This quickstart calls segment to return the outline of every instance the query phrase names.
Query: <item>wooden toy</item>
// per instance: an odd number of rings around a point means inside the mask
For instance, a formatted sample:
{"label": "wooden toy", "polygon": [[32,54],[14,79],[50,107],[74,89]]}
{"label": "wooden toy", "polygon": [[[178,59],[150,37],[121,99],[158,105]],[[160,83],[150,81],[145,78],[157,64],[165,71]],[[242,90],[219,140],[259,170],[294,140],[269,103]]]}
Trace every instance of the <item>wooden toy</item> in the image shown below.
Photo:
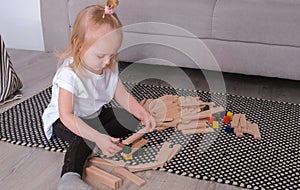
{"label": "wooden toy", "polygon": [[[141,105],[147,110],[149,111],[151,115],[155,118],[158,126],[156,131],[160,131],[172,127],[178,130],[194,129],[201,128],[208,128],[207,122],[210,117],[210,122],[216,119],[212,114],[217,114],[221,112],[224,112],[224,108],[222,106],[214,107],[216,105],[212,102],[205,102],[201,101],[199,97],[185,96],[164,95],[156,99],[146,99],[141,101]],[[199,133],[210,132],[212,130],[192,130]],[[191,131],[187,132],[190,133]]]}
{"label": "wooden toy", "polygon": [[225,127],[225,131],[230,134],[234,132],[233,130],[234,130],[230,125],[226,125]]}
{"label": "wooden toy", "polygon": [[213,121],[216,121],[216,117],[214,116],[210,116],[212,117],[209,117],[207,122],[209,123],[213,123]]}
{"label": "wooden toy", "polygon": [[227,117],[228,115],[231,120],[233,117],[233,112],[228,111],[228,112],[226,113]]}
{"label": "wooden toy", "polygon": [[136,141],[140,139],[143,135],[149,132],[149,129],[148,129],[145,127],[141,129],[140,130],[129,137],[123,141],[121,142],[126,145],[127,145],[131,144]]}
{"label": "wooden toy", "polygon": [[206,121],[196,120],[194,121],[189,122],[191,123],[179,123],[177,127],[178,130],[195,129],[198,128],[206,128],[208,125]]}
{"label": "wooden toy", "polygon": [[156,157],[156,161],[151,163],[141,164],[136,165],[132,166],[127,166],[128,170],[132,172],[135,172],[148,170],[160,167],[162,167],[167,163],[178,153],[181,148],[181,145],[178,144],[174,145],[171,149],[170,145],[172,145],[168,142],[164,142],[164,143],[161,148]]}
{"label": "wooden toy", "polygon": [[103,165],[110,166],[116,166],[125,167],[126,163],[125,162],[121,160],[122,161],[116,161],[111,159],[107,159],[98,157],[91,157],[93,158],[89,159],[89,163],[90,162],[93,164]]}
{"label": "wooden toy", "polygon": [[131,181],[137,185],[141,187],[142,186],[147,182],[143,179],[134,174],[126,169],[122,167],[116,167],[115,166],[114,171],[117,173],[121,175]]}
{"label": "wooden toy", "polygon": [[254,136],[255,139],[261,139],[261,135],[260,134],[258,125],[254,123],[252,124],[251,122],[247,121],[246,116],[245,114],[234,114],[232,120],[231,125],[233,129],[234,127],[234,132],[238,137],[242,137],[244,133],[250,134]]}
{"label": "wooden toy", "polygon": [[129,158],[128,157],[133,155],[136,152],[142,147],[148,143],[148,140],[147,140],[143,138],[141,138],[141,139],[132,144],[130,151],[124,151],[120,154],[125,158]]}
{"label": "wooden toy", "polygon": [[218,129],[219,127],[219,122],[217,121],[213,121],[212,126],[213,129]]}
{"label": "wooden toy", "polygon": [[231,126],[233,128],[234,128],[238,127],[240,118],[240,114],[234,114],[232,119]]}
{"label": "wooden toy", "polygon": [[90,166],[86,168],[86,174],[87,176],[92,178],[98,181],[99,182],[104,184],[114,189],[116,189],[120,187],[122,182],[123,181],[119,178],[101,169],[94,166]]}
{"label": "wooden toy", "polygon": [[230,117],[228,116],[224,116],[223,121],[226,125],[227,124],[230,123]]}
{"label": "wooden toy", "polygon": [[210,128],[200,128],[196,129],[192,129],[182,130],[182,133],[186,135],[197,134],[201,134],[214,132],[214,129]]}
{"label": "wooden toy", "polygon": [[127,145],[126,144],[123,148],[123,153],[125,154],[129,154],[132,150],[131,146]]}
{"label": "wooden toy", "polygon": [[[135,166],[126,166],[126,163],[123,161],[118,161],[96,157],[93,157],[89,160],[91,164],[102,165],[113,167],[115,172],[123,176],[134,183],[141,187],[143,185],[147,182],[131,172],[135,172],[148,170],[160,167],[163,167],[166,163],[170,162],[173,157],[180,151],[182,145],[176,144],[171,147],[171,143],[167,142],[164,142],[156,157],[156,161],[151,163],[134,165]],[[86,168],[86,172],[87,176],[114,189],[121,187],[122,180],[119,178],[99,168],[92,165]],[[143,146],[148,141],[144,139],[140,139],[142,140],[136,142],[133,146],[134,148]]]}
{"label": "wooden toy", "polygon": [[247,133],[253,135],[255,139],[261,140],[261,136],[258,125],[255,123],[250,124],[252,123],[248,121],[247,122],[247,128],[248,126],[247,131]]}

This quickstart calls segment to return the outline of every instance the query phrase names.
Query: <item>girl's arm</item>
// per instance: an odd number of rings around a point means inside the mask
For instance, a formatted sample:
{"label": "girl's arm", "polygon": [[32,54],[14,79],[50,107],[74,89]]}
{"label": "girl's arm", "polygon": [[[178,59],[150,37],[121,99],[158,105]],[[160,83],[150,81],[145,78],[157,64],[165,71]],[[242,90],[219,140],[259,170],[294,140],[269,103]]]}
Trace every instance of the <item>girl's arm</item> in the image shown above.
{"label": "girl's arm", "polygon": [[144,125],[151,131],[153,131],[156,125],[155,119],[146,111],[130,93],[128,93],[123,84],[120,78],[119,78],[116,91],[114,96],[116,101],[126,110],[132,114],[140,120],[141,120]]}
{"label": "girl's arm", "polygon": [[62,88],[59,89],[58,103],[59,113],[61,122],[71,131],[77,135],[84,138],[96,143],[98,147],[102,150],[103,154],[107,155],[108,156],[112,156],[114,155],[121,150],[120,147],[116,146],[117,145],[112,142],[118,142],[118,139],[113,138],[107,135],[101,133],[94,129],[88,125],[81,119],[75,115],[74,116],[73,94],[70,92]]}

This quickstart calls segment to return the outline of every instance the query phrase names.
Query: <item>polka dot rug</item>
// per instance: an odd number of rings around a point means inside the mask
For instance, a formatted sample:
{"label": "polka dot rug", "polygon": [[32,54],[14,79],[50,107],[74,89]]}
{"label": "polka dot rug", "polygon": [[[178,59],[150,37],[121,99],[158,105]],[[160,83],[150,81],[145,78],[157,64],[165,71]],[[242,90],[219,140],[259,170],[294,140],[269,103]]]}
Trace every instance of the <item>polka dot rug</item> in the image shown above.
{"label": "polka dot rug", "polygon": [[[158,168],[158,170],[199,179],[210,180],[249,189],[300,190],[300,105],[241,96],[237,96],[228,94],[207,92],[159,86],[137,84],[135,83],[124,83],[128,90],[139,100],[146,98],[157,98],[163,95],[168,94],[183,96],[199,96],[204,101],[213,101],[218,105],[222,105],[227,111],[231,111],[235,113],[245,113],[249,121],[259,124],[262,140],[256,140],[250,135],[246,135],[239,137],[225,132],[225,126],[220,119],[220,128],[209,134],[204,134],[184,135],[179,131],[170,128],[161,132],[156,132],[148,133],[143,137],[150,141],[145,147],[145,152],[140,156],[135,157],[126,163],[133,165],[152,162],[163,143],[167,141],[173,144],[181,144],[182,147],[179,153],[163,168]],[[20,145],[32,147],[38,147],[53,151],[65,152],[68,144],[55,137],[48,142],[43,132],[41,116],[51,97],[51,87],[43,91],[0,114],[0,140]],[[119,154],[112,159],[123,159]],[[118,106],[114,101],[110,106]],[[106,156],[99,154],[100,158]]]}

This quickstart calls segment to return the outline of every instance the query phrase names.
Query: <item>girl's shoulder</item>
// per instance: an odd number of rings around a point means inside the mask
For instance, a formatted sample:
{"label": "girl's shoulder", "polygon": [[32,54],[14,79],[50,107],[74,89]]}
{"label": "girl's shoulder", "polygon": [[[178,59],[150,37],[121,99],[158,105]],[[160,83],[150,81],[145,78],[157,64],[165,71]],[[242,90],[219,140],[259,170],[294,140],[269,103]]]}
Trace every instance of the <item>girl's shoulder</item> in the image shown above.
{"label": "girl's shoulder", "polygon": [[58,68],[56,73],[56,77],[60,77],[66,75],[71,75],[75,76],[77,75],[72,66],[71,66],[73,62],[73,58],[71,57],[67,58],[66,58],[63,63],[63,64],[58,67],[60,68]]}

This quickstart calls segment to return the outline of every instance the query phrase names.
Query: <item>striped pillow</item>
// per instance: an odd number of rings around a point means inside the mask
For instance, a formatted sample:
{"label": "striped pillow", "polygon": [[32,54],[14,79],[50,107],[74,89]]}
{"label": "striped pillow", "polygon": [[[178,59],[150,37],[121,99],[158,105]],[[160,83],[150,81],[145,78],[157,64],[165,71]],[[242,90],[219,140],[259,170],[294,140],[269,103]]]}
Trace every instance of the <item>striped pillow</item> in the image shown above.
{"label": "striped pillow", "polygon": [[23,86],[22,82],[17,75],[10,60],[10,58],[6,50],[4,42],[1,37],[1,34],[0,37],[0,41],[1,51],[0,58],[1,56],[0,63],[0,80],[1,78],[0,85],[0,105],[1,105],[10,101],[21,98],[22,96],[21,92],[19,91]]}

